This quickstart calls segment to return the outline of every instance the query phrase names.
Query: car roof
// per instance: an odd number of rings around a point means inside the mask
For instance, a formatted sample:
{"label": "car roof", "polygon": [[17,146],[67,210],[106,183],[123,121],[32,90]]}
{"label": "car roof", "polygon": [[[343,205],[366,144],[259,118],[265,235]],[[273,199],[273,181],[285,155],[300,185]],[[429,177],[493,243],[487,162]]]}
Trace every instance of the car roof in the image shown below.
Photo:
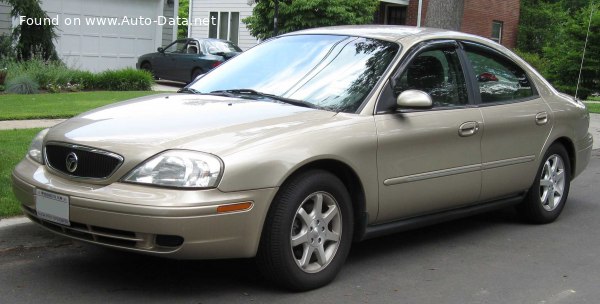
{"label": "car roof", "polygon": [[191,40],[204,41],[215,41],[226,42],[233,43],[230,41],[221,39],[211,38],[195,38],[191,37],[193,38],[187,38],[187,40]]}
{"label": "car roof", "polygon": [[396,42],[407,40],[420,40],[443,39],[456,39],[491,42],[491,40],[482,37],[455,31],[424,27],[389,25],[350,25],[346,26],[337,26],[317,28],[298,31],[286,34],[287,35],[310,34],[316,34],[356,36]]}

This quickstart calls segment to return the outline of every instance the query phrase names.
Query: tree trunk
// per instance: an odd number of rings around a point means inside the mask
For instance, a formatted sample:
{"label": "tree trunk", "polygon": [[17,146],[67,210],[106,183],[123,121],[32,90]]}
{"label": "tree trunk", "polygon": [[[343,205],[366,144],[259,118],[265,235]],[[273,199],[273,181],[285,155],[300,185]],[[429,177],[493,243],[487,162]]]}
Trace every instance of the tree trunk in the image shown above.
{"label": "tree trunk", "polygon": [[429,27],[453,30],[460,30],[461,26],[464,9],[464,0],[429,0],[426,13],[425,26]]}

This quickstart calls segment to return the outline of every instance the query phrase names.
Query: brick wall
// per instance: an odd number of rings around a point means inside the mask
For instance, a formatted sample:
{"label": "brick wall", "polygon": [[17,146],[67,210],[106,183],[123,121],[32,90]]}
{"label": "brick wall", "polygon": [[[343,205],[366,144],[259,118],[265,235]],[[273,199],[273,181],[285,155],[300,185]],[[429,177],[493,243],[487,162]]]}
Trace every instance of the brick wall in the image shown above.
{"label": "brick wall", "polygon": [[512,48],[516,46],[520,9],[520,0],[465,0],[463,21],[461,31],[474,34],[485,37],[490,38],[492,31],[492,20],[503,21],[503,31],[502,44],[507,47]]}
{"label": "brick wall", "polygon": [[[520,8],[520,0],[464,0],[464,11],[461,31],[489,38],[491,38],[492,28],[492,20],[503,21],[503,30],[502,45],[513,49],[516,45]],[[407,12],[407,25],[417,26],[418,0],[410,0]],[[423,0],[422,25],[424,25],[427,10],[428,0]]]}

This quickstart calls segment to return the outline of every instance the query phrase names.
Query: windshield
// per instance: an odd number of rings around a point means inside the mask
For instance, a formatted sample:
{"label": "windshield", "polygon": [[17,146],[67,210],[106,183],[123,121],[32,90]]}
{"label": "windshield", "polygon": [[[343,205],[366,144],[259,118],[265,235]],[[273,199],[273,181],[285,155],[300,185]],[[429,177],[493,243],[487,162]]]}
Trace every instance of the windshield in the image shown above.
{"label": "windshield", "polygon": [[242,50],[238,47],[232,43],[227,41],[211,40],[206,40],[205,43],[207,49],[209,53],[213,54],[222,53],[238,52],[242,52]]}
{"label": "windshield", "polygon": [[330,35],[295,35],[281,37],[261,44],[232,59],[226,64],[214,70],[191,85],[190,88],[201,93],[208,93],[216,91],[246,89],[309,103],[324,109],[339,112],[355,112],[375,85],[399,50],[399,45],[395,43],[366,38]]}

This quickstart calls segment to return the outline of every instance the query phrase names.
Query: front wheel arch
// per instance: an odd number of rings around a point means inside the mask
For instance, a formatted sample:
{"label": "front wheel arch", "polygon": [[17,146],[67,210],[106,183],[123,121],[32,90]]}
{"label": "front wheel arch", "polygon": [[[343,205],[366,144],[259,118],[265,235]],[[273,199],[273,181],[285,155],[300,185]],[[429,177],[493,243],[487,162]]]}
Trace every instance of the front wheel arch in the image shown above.
{"label": "front wheel arch", "polygon": [[341,180],[350,195],[351,199],[354,216],[354,240],[358,241],[362,239],[364,235],[368,220],[366,196],[362,180],[359,177],[355,170],[347,164],[341,161],[333,159],[319,159],[307,163],[297,168],[288,175],[285,178],[282,184],[299,174],[308,170],[318,169],[326,171],[334,175]]}

